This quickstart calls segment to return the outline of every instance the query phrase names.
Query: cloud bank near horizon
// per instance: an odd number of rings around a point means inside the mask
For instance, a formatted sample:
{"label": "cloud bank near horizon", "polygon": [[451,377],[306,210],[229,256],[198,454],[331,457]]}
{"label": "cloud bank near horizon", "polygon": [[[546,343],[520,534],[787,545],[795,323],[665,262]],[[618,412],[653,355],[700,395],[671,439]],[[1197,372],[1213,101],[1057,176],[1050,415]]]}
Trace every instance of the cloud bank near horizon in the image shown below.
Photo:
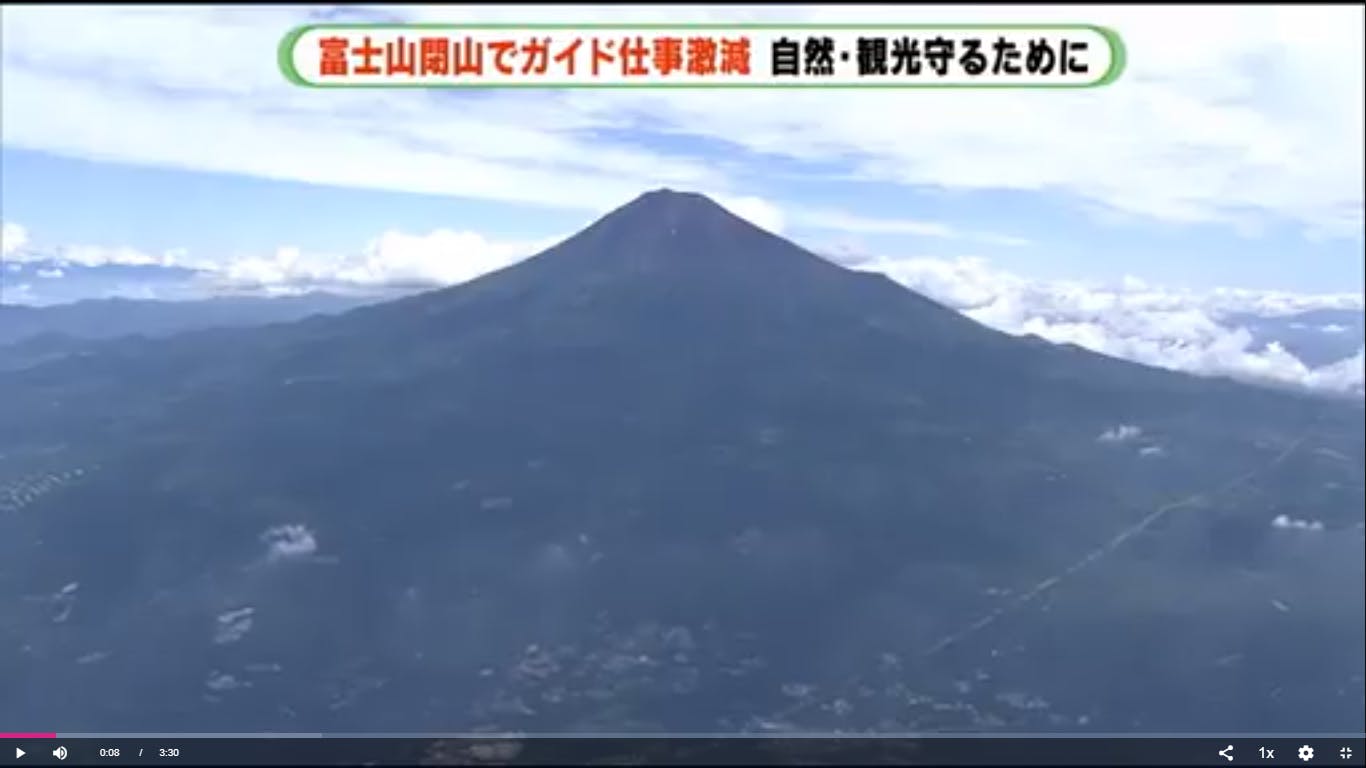
{"label": "cloud bank near horizon", "polygon": [[[1155,285],[1132,276],[1112,284],[1078,281],[1029,279],[976,257],[898,257],[863,255],[846,250],[825,256],[852,269],[881,272],[896,281],[986,325],[1015,335],[1032,334],[1057,343],[1071,343],[1106,355],[1178,371],[1300,388],[1316,392],[1366,396],[1366,350],[1361,349],[1361,324],[1325,323],[1316,329],[1340,345],[1356,340],[1357,352],[1316,366],[1307,364],[1282,342],[1248,330],[1241,318],[1289,318],[1287,329],[1305,326],[1292,318],[1304,313],[1328,310],[1358,318],[1366,309],[1362,293],[1312,294],[1231,288],[1197,290]],[[512,264],[547,248],[562,238],[507,241],[467,231],[438,230],[422,235],[388,230],[349,254],[312,253],[293,246],[221,261],[203,260],[180,251],[149,255],[127,247],[37,247],[22,226],[7,222],[0,231],[12,274],[4,301],[37,304],[43,278],[74,266],[92,269],[117,266],[184,270],[200,295],[246,292],[281,296],[319,290],[363,293],[397,289],[412,290],[458,284]],[[779,229],[783,212],[750,203],[729,205],[738,214]],[[139,283],[137,298],[157,298],[156,289]],[[186,286],[178,281],[169,285],[182,294]]]}
{"label": "cloud bank near horizon", "polygon": [[[1203,291],[1154,285],[1132,276],[1113,284],[1079,281],[1030,279],[1004,270],[981,258],[905,258],[871,257],[852,259],[855,269],[882,272],[900,283],[993,328],[1017,335],[1032,334],[1056,343],[1068,343],[1114,357],[1178,371],[1301,388],[1319,392],[1361,396],[1366,393],[1366,354],[1359,335],[1357,353],[1317,367],[1307,365],[1280,341],[1263,341],[1240,322],[1241,317],[1285,318],[1316,311],[1329,310],[1360,316],[1366,309],[1362,294],[1301,294],[1279,291],[1220,288]],[[1327,335],[1344,332],[1331,323],[1319,330]]]}

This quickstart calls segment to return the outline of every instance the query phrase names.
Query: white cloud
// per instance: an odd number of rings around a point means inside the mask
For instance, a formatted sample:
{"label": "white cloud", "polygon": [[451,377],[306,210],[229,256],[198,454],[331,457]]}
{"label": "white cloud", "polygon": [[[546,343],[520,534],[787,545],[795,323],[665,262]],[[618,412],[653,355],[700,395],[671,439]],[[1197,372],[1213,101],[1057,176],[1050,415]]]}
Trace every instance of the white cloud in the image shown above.
{"label": "white cloud", "polygon": [[1282,514],[1272,520],[1272,526],[1279,529],[1313,531],[1320,531],[1324,530],[1324,524],[1320,521],[1314,521],[1292,518],[1287,515]]}
{"label": "white cloud", "polygon": [[1362,354],[1316,369],[1310,368],[1276,342],[1256,349],[1250,332],[1223,319],[1231,313],[1245,312],[1268,317],[1316,309],[1363,309],[1362,294],[1317,295],[1221,288],[1203,292],[1154,286],[1131,276],[1112,286],[1075,281],[1034,281],[997,268],[982,258],[871,258],[859,259],[855,268],[880,272],[987,325],[1013,334],[1032,334],[1059,343],[1071,343],[1115,357],[1186,372],[1297,386],[1324,392],[1358,394],[1366,392]]}
{"label": "white cloud", "polygon": [[[42,278],[63,277],[63,267],[74,265],[90,268],[109,266],[173,267],[197,271],[209,285],[226,288],[252,288],[285,293],[323,287],[375,288],[393,286],[453,285],[506,266],[542,251],[562,239],[558,237],[523,240],[493,239],[476,232],[439,229],[422,235],[393,230],[384,232],[354,251],[345,253],[319,253],[285,245],[269,253],[234,254],[210,260],[175,248],[157,256],[131,247],[86,245],[34,245],[20,225],[6,224],[6,243],[23,243],[8,268],[15,271],[24,262],[46,265],[35,273]],[[732,204],[738,213],[769,227],[781,228],[781,211],[758,198],[744,198]],[[159,298],[153,285],[131,284],[118,286],[113,293],[128,297]],[[28,292],[29,285],[12,287],[15,292]],[[5,298],[20,303],[15,295]]]}
{"label": "white cloud", "polygon": [[[44,244],[34,241],[26,227],[15,222],[4,222],[0,227],[0,248],[3,252],[3,258],[12,266],[25,263],[46,264],[56,264],[58,273],[61,267],[72,265],[95,267],[112,265],[129,266],[192,266],[185,261],[185,252],[180,249],[169,250],[159,255],[150,254],[133,247],[78,244],[66,244],[48,247]],[[40,277],[52,278],[61,276],[51,269],[39,272]]]}
{"label": "white cloud", "polygon": [[738,197],[734,198],[722,195],[715,198],[718,203],[735,215],[740,217],[759,227],[776,234],[781,234],[786,227],[786,217],[781,208],[769,201],[754,196]]}
{"label": "white cloud", "polygon": [[440,229],[425,235],[414,235],[396,231],[385,232],[367,244],[365,248],[353,254],[307,253],[296,247],[281,247],[272,254],[241,256],[206,268],[218,280],[228,285],[254,287],[313,287],[335,285],[366,287],[397,285],[448,285],[458,283],[515,263],[552,245],[558,238],[529,241],[495,241],[473,232]]}
{"label": "white cloud", "polygon": [[317,551],[318,546],[315,534],[304,525],[290,524],[270,528],[260,537],[268,546],[268,556],[274,560],[308,557]]}
{"label": "white cloud", "polygon": [[1366,375],[1366,349],[1360,349],[1354,356],[1316,369],[1305,372],[1305,382],[1310,388],[1328,391],[1361,393],[1363,389],[1363,379]]}
{"label": "white cloud", "polygon": [[43,259],[92,267],[110,265],[141,266],[165,265],[162,259],[130,247],[106,247],[87,245],[72,245],[63,247],[50,254],[33,254],[33,260]]}
{"label": "white cloud", "polygon": [[209,673],[205,683],[206,687],[215,692],[223,692],[233,690],[244,687],[250,687],[250,683],[245,682],[240,680],[231,674],[219,672],[215,670]]}
{"label": "white cloud", "polygon": [[1142,428],[1132,425],[1119,425],[1119,426],[1108,429],[1101,433],[1097,439],[1099,442],[1110,443],[1116,443],[1127,442],[1142,436]]}
{"label": "white cloud", "polygon": [[1218,314],[1249,313],[1267,317],[1285,316],[1320,309],[1351,310],[1362,311],[1364,306],[1362,293],[1303,294],[1281,291],[1252,290],[1221,287],[1205,294],[1204,303],[1210,311]]}
{"label": "white cloud", "polygon": [[0,222],[0,256],[6,259],[16,257],[28,242],[28,232],[22,225],[12,222]]}
{"label": "white cloud", "polygon": [[[645,189],[664,185],[746,196],[733,180],[765,170],[758,162],[719,163],[611,138],[642,124],[672,135],[714,140],[771,156],[843,166],[842,175],[943,188],[1059,191],[1104,210],[1184,222],[1221,222],[1248,231],[1276,219],[1293,222],[1314,236],[1362,233],[1363,86],[1361,68],[1341,65],[1362,58],[1362,10],[1353,7],[1087,8],[1086,20],[1115,26],[1127,41],[1130,69],[1115,86],[1086,92],[906,92],[747,92],[739,109],[736,94],[698,91],[447,94],[373,91],[310,91],[286,84],[276,70],[274,49],[284,29],[307,18],[299,8],[13,8],[6,8],[3,35],[7,103],[0,124],[7,145],[73,156],[339,185],[436,193],[600,211]],[[867,21],[1076,21],[1073,8],[805,6],[797,9],[670,7],[671,20],[753,19]],[[441,7],[384,10],[424,20],[660,20],[655,8]],[[201,41],[215,40],[212,64],[206,66]]]}
{"label": "white cloud", "polygon": [[247,635],[253,627],[255,609],[250,606],[222,613],[216,618],[214,630],[214,642],[221,645],[235,643]]}

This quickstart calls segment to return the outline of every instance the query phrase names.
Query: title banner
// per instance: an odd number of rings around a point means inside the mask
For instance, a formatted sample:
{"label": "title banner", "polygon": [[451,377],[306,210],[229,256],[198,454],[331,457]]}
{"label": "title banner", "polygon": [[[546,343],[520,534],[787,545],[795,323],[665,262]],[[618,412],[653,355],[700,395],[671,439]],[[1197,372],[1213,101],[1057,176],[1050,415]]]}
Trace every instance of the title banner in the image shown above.
{"label": "title banner", "polygon": [[1117,32],[1095,25],[604,25],[388,25],[320,24],[293,29],[280,43],[281,72],[295,84],[313,87],[690,88],[1088,88],[1115,82],[1124,68],[1124,48]]}

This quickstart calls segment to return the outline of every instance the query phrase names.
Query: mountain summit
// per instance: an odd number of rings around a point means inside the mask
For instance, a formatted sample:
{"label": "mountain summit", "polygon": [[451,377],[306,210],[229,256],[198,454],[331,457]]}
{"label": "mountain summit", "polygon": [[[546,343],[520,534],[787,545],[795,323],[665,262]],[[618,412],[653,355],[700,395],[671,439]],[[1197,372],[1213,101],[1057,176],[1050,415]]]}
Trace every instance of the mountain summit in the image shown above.
{"label": "mountain summit", "polygon": [[[608,213],[579,234],[597,246],[606,243],[621,246],[643,238],[658,237],[659,244],[674,243],[681,234],[685,240],[692,239],[730,250],[765,232],[702,194],[664,188],[645,193],[628,203]],[[704,257],[706,252],[692,255]]]}
{"label": "mountain summit", "polygon": [[613,253],[634,250],[638,265],[680,262],[696,269],[725,270],[741,263],[757,269],[784,267],[798,269],[815,257],[738,216],[701,194],[662,189],[647,193],[608,214],[564,244],[565,250]]}
{"label": "mountain summit", "polygon": [[991,331],[880,276],[845,270],[694,195],[660,190],[643,196],[540,255],[459,286],[293,324],[101,343],[60,359],[0,372],[0,634],[1,719],[15,729],[80,731],[509,732],[963,731],[1350,732],[1363,720],[1363,422],[1359,408],[1164,372]]}
{"label": "mountain summit", "polygon": [[663,188],[659,188],[645,193],[606,215],[596,223],[605,227],[617,226],[634,227],[658,225],[673,229],[691,224],[704,227],[722,225],[726,222],[737,223],[746,223],[719,204],[700,193]]}

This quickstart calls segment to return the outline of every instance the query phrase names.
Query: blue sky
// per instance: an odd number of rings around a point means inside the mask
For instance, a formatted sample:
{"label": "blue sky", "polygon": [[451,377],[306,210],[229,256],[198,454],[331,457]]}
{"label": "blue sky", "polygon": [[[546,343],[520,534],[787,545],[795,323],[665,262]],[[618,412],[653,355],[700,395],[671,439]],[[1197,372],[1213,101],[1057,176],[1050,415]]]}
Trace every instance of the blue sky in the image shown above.
{"label": "blue sky", "polygon": [[[382,290],[391,285],[458,283],[536,252],[646,190],[663,186],[705,192],[742,216],[846,263],[879,270],[990,323],[1133,356],[1134,333],[1159,346],[1201,344],[1215,357],[1266,363],[1264,352],[1218,336],[1203,322],[1226,312],[1360,307],[1363,277],[1363,78],[1363,45],[1361,8],[1089,8],[1082,16],[1120,31],[1129,52],[1129,67],[1117,84],[1087,92],[583,91],[321,91],[294,87],[279,75],[275,49],[282,35],[297,24],[343,14],[423,21],[659,21],[657,8],[395,6],[382,11],[251,7],[55,8],[3,7],[3,84],[0,114],[6,302],[43,303],[114,294],[177,298],[225,291]],[[671,21],[1076,22],[1077,9],[1043,7],[674,7]],[[1117,320],[1111,306],[1150,314]]]}

